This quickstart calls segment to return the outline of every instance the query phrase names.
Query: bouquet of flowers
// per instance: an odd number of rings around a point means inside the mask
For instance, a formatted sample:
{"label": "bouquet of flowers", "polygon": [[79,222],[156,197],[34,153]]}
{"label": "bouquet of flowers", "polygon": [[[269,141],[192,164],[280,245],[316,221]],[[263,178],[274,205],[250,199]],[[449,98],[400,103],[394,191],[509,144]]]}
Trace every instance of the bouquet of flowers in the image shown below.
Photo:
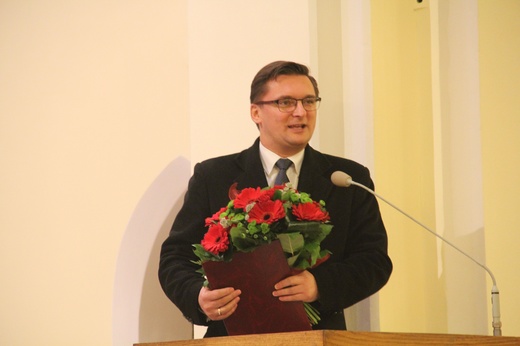
{"label": "bouquet of flowers", "polygon": [[[258,247],[278,239],[289,264],[294,273],[316,266],[330,257],[330,251],[320,249],[320,243],[329,234],[333,226],[329,223],[330,217],[325,208],[325,201],[313,201],[309,194],[295,190],[289,183],[284,186],[276,186],[272,188],[246,188],[241,191],[235,191],[235,184],[230,190],[231,201],[212,216],[207,218],[205,222],[208,229],[200,244],[194,244],[194,252],[199,258],[198,264],[208,261],[231,261],[235,252],[252,252]],[[314,308],[308,304],[304,304],[309,319],[312,324],[316,324],[319,320],[319,316]],[[202,267],[199,271],[204,274]]]}

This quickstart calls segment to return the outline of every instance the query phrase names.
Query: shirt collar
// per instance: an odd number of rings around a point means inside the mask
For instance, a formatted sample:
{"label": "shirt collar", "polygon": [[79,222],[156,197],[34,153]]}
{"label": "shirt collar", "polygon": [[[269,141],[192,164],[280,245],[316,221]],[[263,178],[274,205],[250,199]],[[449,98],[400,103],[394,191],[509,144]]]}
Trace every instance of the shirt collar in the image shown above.
{"label": "shirt collar", "polygon": [[[260,156],[264,170],[266,176],[269,176],[274,168],[277,161],[281,157],[268,149],[260,142],[259,146]],[[293,166],[297,175],[299,175],[301,168],[303,160],[305,150],[304,149],[294,155],[287,157],[289,159],[293,162]]]}

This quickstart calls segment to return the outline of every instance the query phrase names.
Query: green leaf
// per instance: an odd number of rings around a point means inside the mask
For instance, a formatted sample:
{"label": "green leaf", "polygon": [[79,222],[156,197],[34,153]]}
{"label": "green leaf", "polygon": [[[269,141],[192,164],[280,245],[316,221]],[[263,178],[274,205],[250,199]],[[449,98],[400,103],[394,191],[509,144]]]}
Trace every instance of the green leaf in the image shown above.
{"label": "green leaf", "polygon": [[281,200],[282,198],[282,191],[280,190],[276,190],[273,195],[273,200],[278,200],[276,199]]}
{"label": "green leaf", "polygon": [[323,238],[323,239],[330,234],[331,230],[332,230],[333,226],[332,224],[320,224],[320,228],[322,232]]}
{"label": "green leaf", "polygon": [[259,244],[258,240],[252,239],[248,233],[248,229],[242,226],[241,226],[231,228],[230,233],[231,241],[234,246],[238,251],[247,252],[251,252]]}
{"label": "green leaf", "polygon": [[236,247],[237,251],[244,252],[251,252],[262,243],[260,240],[251,238],[252,237],[248,237],[244,238],[238,238],[233,241],[235,247]]}
{"label": "green leaf", "polygon": [[235,241],[235,239],[240,238],[244,238],[247,236],[248,230],[244,227],[241,225],[237,226],[230,229],[230,236],[233,244]]}
{"label": "green leaf", "polygon": [[289,257],[288,256],[287,261],[290,267],[293,267],[299,256],[300,255],[297,255]]}
{"label": "green leaf", "polygon": [[309,253],[310,257],[310,262],[309,264],[311,267],[315,265],[318,258],[320,254],[320,248],[319,244],[315,244],[311,243],[313,244],[308,244],[305,246],[305,250]]}
{"label": "green leaf", "polygon": [[208,261],[218,261],[222,260],[222,257],[209,252],[205,250],[201,244],[195,244],[193,245],[194,249],[194,254],[201,260],[196,262],[196,263]]}
{"label": "green leaf", "polygon": [[317,222],[303,222],[293,221],[288,224],[287,231],[290,232],[299,232],[303,234],[305,238],[311,241],[317,238],[321,235],[322,231],[320,227],[321,224]]}
{"label": "green leaf", "polygon": [[311,231],[319,231],[319,227],[320,223],[319,222],[311,221],[291,221],[288,225],[288,231],[302,231],[306,232]]}
{"label": "green leaf", "polygon": [[298,222],[294,221],[289,223],[287,229],[288,232],[300,232],[305,238],[307,242],[314,242],[319,244],[331,232],[333,225],[329,224],[324,224],[317,222]]}
{"label": "green leaf", "polygon": [[280,241],[283,251],[292,255],[299,253],[304,246],[304,238],[301,234],[297,233],[282,233],[277,235],[277,237]]}

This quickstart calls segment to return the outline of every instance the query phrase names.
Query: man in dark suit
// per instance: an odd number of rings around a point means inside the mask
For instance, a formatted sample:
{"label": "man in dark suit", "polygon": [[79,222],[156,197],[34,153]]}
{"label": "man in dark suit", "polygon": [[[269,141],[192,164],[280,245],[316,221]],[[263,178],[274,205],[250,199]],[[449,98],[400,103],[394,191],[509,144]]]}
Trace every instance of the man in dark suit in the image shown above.
{"label": "man in dark suit", "polygon": [[301,301],[311,303],[320,311],[321,321],[313,329],[346,329],[343,313],[343,309],[373,294],[386,284],[392,271],[392,263],[387,254],[387,236],[375,197],[361,189],[336,187],[329,178],[334,171],[345,171],[356,181],[369,187],[374,188],[368,169],[350,160],[321,153],[307,145],[314,131],[320,99],[316,80],[310,75],[307,67],[293,62],[277,61],[262,68],[255,77],[251,86],[251,116],[261,135],[250,148],[236,154],[210,159],[196,165],[188,187],[183,206],[176,218],[169,236],[162,245],[159,276],[163,290],[189,320],[196,324],[208,326],[206,337],[227,335],[222,321],[234,312],[240,301],[240,290],[231,287],[212,290],[203,287],[203,279],[196,271],[199,267],[190,261],[197,260],[191,244],[200,243],[206,230],[204,221],[229,202],[229,187],[236,182],[238,188],[272,186],[280,170],[275,163],[280,158],[290,158],[291,164],[286,173],[289,180],[298,190],[309,193],[314,200],[324,200],[334,228],[321,245],[332,253],[330,259],[317,267],[287,278],[275,285],[273,295],[284,301]]}

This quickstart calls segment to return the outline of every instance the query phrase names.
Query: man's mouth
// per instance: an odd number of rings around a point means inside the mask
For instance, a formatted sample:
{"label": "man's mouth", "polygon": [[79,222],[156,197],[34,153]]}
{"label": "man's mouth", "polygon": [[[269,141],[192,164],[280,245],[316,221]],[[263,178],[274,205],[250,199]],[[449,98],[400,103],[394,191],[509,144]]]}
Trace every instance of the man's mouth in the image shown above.
{"label": "man's mouth", "polygon": [[288,127],[292,129],[294,128],[298,129],[296,128],[300,128],[302,129],[306,127],[306,125],[304,124],[297,124],[293,125],[289,125]]}

